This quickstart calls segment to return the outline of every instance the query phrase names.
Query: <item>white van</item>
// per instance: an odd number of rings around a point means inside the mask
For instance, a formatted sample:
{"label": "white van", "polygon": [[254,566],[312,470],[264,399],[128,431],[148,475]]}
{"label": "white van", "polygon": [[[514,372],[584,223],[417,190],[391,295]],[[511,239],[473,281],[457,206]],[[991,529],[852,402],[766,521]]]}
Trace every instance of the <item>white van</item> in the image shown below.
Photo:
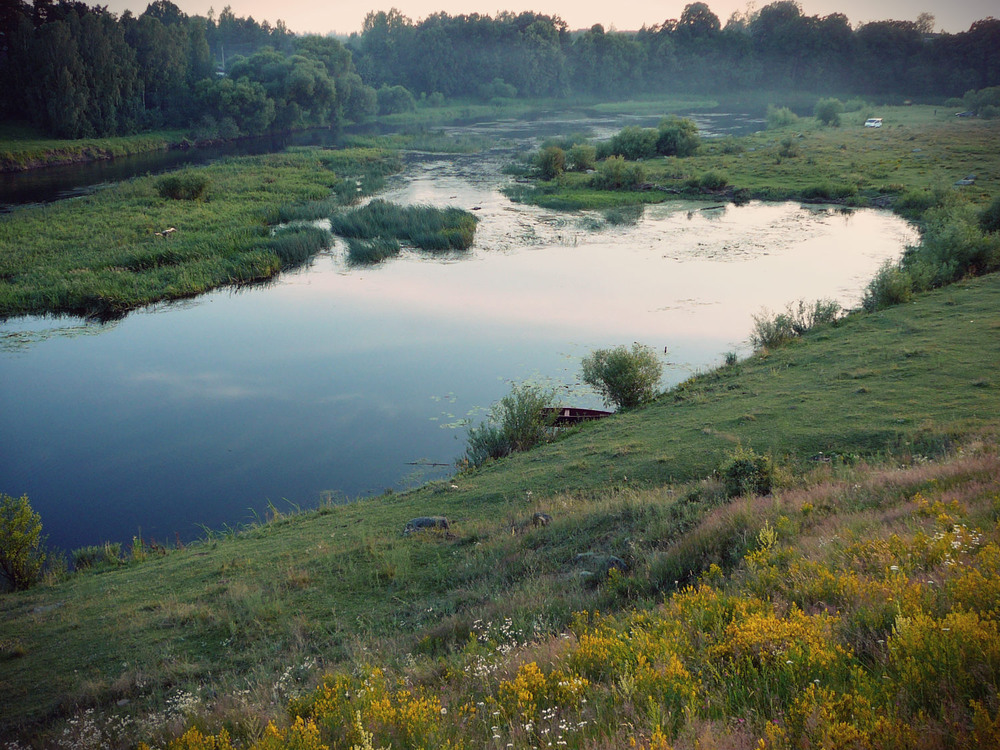
{"label": "white van", "polygon": [[883,118],[869,118],[864,122],[864,127],[878,128],[882,128]]}

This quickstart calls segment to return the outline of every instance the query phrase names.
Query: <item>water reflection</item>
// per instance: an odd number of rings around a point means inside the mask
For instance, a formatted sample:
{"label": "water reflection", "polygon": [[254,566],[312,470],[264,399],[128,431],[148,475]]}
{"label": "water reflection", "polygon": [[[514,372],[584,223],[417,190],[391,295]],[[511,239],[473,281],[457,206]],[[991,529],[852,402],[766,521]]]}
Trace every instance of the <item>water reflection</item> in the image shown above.
{"label": "water reflection", "polygon": [[506,393],[512,380],[545,379],[559,387],[566,400],[582,407],[601,404],[578,384],[579,359],[594,348],[638,341],[667,352],[666,386],[721,360],[724,352],[743,347],[755,312],[800,298],[834,297],[850,307],[880,263],[916,238],[912,228],[894,216],[869,210],[848,213],[789,204],[715,208],[685,202],[648,207],[635,226],[603,225],[600,215],[562,214],[513,204],[498,191],[501,158],[488,154],[484,159],[417,156],[384,197],[392,200],[479,208],[477,244],[459,260],[409,252],[376,267],[350,268],[342,244],[267,286],[225,291],[136,313],[110,326],[27,318],[0,325],[0,432],[11,437],[0,456],[2,492],[30,495],[54,544],[68,548],[109,539],[128,540],[136,531],[161,539],[196,536],[201,523],[216,528],[251,518],[270,502],[311,506],[330,495],[354,497],[445,475],[462,449],[464,433],[458,426]]}

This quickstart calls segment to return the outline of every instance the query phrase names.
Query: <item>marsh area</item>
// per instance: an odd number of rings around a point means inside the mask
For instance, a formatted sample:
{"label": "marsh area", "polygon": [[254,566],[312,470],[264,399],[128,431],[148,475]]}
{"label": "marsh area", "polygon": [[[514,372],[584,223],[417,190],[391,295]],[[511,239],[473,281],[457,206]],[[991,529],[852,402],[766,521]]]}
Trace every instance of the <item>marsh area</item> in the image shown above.
{"label": "marsh area", "polygon": [[[26,492],[41,515],[51,544],[65,549],[141,535],[169,543],[265,516],[269,503],[280,511],[401,489],[450,475],[464,447],[465,423],[476,420],[516,382],[530,380],[553,386],[568,405],[601,406],[578,381],[580,359],[595,348],[638,341],[664,353],[664,388],[721,362],[727,351],[746,353],[753,313],[801,299],[834,298],[847,307],[856,306],[864,286],[885,259],[897,257],[918,235],[909,224],[888,212],[754,202],[744,206],[684,201],[648,206],[634,224],[612,225],[598,212],[559,213],[512,202],[499,189],[511,179],[502,173],[514,150],[538,141],[539,126],[520,133],[507,122],[450,129],[448,135],[495,138],[498,147],[466,156],[408,152],[403,170],[379,197],[399,203],[462,207],[479,217],[475,243],[469,252],[430,256],[413,250],[377,266],[350,266],[341,240],[303,267],[264,285],[218,291],[189,300],[153,306],[106,325],[72,318],[16,318],[0,324],[0,431],[11,437],[0,457],[0,473],[11,493]],[[587,122],[550,122],[552,132],[586,126]],[[623,123],[591,123],[595,134]]]}

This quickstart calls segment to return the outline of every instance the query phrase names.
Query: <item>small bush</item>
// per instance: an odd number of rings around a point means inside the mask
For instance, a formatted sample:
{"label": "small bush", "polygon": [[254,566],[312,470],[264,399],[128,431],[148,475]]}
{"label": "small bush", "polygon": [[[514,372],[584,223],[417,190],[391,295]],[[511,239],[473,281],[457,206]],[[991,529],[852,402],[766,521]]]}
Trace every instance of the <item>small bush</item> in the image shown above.
{"label": "small bush", "polygon": [[995,233],[1000,232],[1000,196],[996,196],[989,206],[982,211],[979,216],[979,225],[983,232],[990,233]]}
{"label": "small bush", "polygon": [[378,114],[385,115],[410,112],[416,110],[416,101],[411,92],[404,87],[398,86],[383,86],[376,91]]}
{"label": "small bush", "polygon": [[784,158],[794,158],[800,155],[800,149],[797,140],[791,136],[787,136],[782,139],[780,148],[779,149],[779,155]]}
{"label": "small bush", "polygon": [[633,189],[645,182],[645,172],[640,164],[629,164],[622,156],[611,156],[599,164],[597,172],[591,180],[591,185],[597,189],[608,190],[628,190]]}
{"label": "small bush", "polygon": [[610,349],[597,349],[582,360],[582,379],[599,393],[607,405],[623,409],[634,408],[654,399],[662,372],[662,364],[653,349],[635,342],[630,350],[623,345]]}
{"label": "small bush", "polygon": [[548,181],[558,178],[564,172],[566,163],[566,155],[562,148],[555,146],[549,146],[541,150],[536,159],[535,163],[541,178]]}
{"label": "small bush", "polygon": [[769,456],[758,455],[751,449],[738,445],[734,451],[729,455],[720,470],[725,486],[727,496],[731,498],[746,495],[768,495],[772,490],[775,474],[773,462]]}
{"label": "small bush", "polygon": [[545,411],[555,405],[555,394],[551,391],[527,384],[513,386],[512,391],[492,407],[488,418],[480,426],[470,428],[467,440],[467,446],[463,461],[467,466],[478,467],[492,459],[498,459],[519,451],[526,451],[545,441],[549,438],[556,414]]}
{"label": "small bush", "polygon": [[485,101],[514,99],[517,95],[517,87],[507,83],[500,77],[493,79],[492,83],[480,85],[479,90],[480,97]]}
{"label": "small bush", "polygon": [[445,97],[443,93],[436,91],[426,97],[426,102],[429,107],[434,108],[442,108],[445,104]]}
{"label": "small bush", "polygon": [[833,98],[826,98],[818,101],[815,106],[814,111],[814,115],[822,124],[835,127],[840,125],[840,116],[844,111],[844,105],[839,99]]}
{"label": "small bush", "polygon": [[948,198],[948,193],[940,189],[915,189],[906,191],[895,202],[893,206],[894,211],[903,217],[913,220],[919,220],[924,212],[930,209],[944,205]]}
{"label": "small bush", "polygon": [[102,545],[95,545],[83,547],[72,551],[71,555],[73,567],[78,571],[110,565],[117,565],[121,563],[121,543],[106,542]]}
{"label": "small bush", "polygon": [[631,161],[652,158],[657,155],[657,145],[659,134],[657,130],[650,128],[642,128],[635,126],[627,126],[611,138],[606,144],[602,144],[601,154],[605,156],[619,156]]}
{"label": "small bush", "polygon": [[744,150],[743,143],[740,139],[733,135],[728,135],[721,140],[722,146],[722,153],[727,154],[742,154]]}
{"label": "small bush", "polygon": [[687,157],[693,155],[700,148],[700,140],[697,125],[690,119],[673,116],[662,119],[658,126],[656,145],[656,153],[665,156]]}
{"label": "small bush", "polygon": [[710,170],[703,173],[698,180],[699,187],[706,190],[723,190],[728,184],[728,177],[722,172],[715,170]]}
{"label": "small bush", "polygon": [[768,348],[776,348],[801,335],[815,326],[835,322],[841,310],[839,303],[832,300],[824,299],[810,303],[800,300],[794,305],[789,303],[784,312],[773,314],[766,310],[759,314],[753,316],[754,323],[751,335],[751,342],[755,349]]}
{"label": "small bush", "polygon": [[567,155],[570,169],[574,171],[587,171],[595,168],[597,151],[594,146],[588,143],[579,143],[570,147]]}
{"label": "small bush", "polygon": [[862,308],[868,312],[874,312],[898,304],[910,301],[913,296],[913,281],[909,273],[891,261],[886,261],[867,285],[862,301]]}
{"label": "small bush", "polygon": [[766,119],[770,130],[788,126],[797,122],[799,118],[796,114],[786,107],[776,107],[770,104],[767,109]]}
{"label": "small bush", "polygon": [[40,517],[31,507],[26,494],[17,499],[0,492],[0,572],[14,590],[25,590],[39,581],[46,556],[41,535],[42,526]]}
{"label": "small bush", "polygon": [[210,184],[210,179],[205,175],[195,172],[180,172],[161,177],[156,184],[160,196],[165,199],[176,200],[197,200],[203,197]]}

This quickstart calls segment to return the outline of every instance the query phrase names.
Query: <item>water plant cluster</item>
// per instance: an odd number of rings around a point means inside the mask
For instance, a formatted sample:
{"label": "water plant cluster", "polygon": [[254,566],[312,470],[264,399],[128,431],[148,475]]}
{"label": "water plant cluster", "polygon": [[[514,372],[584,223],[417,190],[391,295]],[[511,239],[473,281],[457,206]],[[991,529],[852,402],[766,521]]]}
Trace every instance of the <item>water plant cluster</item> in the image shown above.
{"label": "water plant cluster", "polygon": [[456,207],[404,206],[377,199],[361,207],[335,214],[330,219],[332,232],[349,239],[349,259],[355,263],[374,263],[399,253],[401,248],[400,242],[406,242],[419,249],[430,251],[466,250],[471,246],[474,238],[477,220],[474,214]]}

